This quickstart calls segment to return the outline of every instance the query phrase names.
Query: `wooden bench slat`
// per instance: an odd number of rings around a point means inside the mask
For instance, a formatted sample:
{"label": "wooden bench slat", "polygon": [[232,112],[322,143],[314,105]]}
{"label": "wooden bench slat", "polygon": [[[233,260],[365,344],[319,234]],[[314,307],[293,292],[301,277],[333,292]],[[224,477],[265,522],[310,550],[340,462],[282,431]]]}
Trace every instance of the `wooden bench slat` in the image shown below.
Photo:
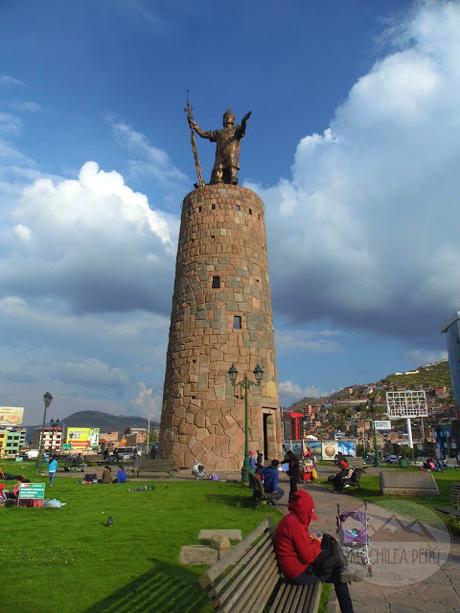
{"label": "wooden bench slat", "polygon": [[200,579],[200,584],[205,587],[212,582],[226,569],[231,565],[236,562],[250,549],[252,545],[263,532],[268,530],[270,525],[268,519],[266,519],[252,532],[233,549],[229,552],[220,560],[213,565]]}
{"label": "wooden bench slat", "polygon": [[279,610],[278,609],[279,604],[282,600],[285,591],[287,587],[287,584],[283,581],[280,585],[274,601],[270,609],[270,613],[274,613]]}
{"label": "wooden bench slat", "polygon": [[279,581],[279,570],[277,564],[263,579],[264,586],[262,591],[255,598],[251,598],[247,603],[247,610],[253,613],[264,611],[272,593],[276,588],[276,586]]}
{"label": "wooden bench slat", "polygon": [[[230,606],[232,610],[244,603],[249,598],[249,594],[247,587],[263,573],[271,558],[272,563],[276,564],[274,557],[273,549],[271,541],[267,541],[259,551],[246,566],[241,568],[241,571],[233,583],[228,586],[224,592],[219,594],[219,602],[226,607]],[[255,588],[263,586],[259,583],[256,583]]]}
{"label": "wooden bench slat", "polygon": [[[224,587],[238,575],[241,571],[250,561],[253,558],[254,554],[253,548],[251,548],[235,565],[231,570],[222,577],[221,577],[215,582],[213,587],[214,591],[223,591]],[[271,539],[270,535],[267,533],[257,542],[257,546],[261,547],[265,542],[269,547],[270,543],[269,542]]]}
{"label": "wooden bench slat", "polygon": [[[278,574],[278,568],[275,558],[270,561],[270,558],[265,565],[261,565],[256,569],[256,573],[252,576],[252,580],[249,586],[251,588],[255,584],[257,585],[257,589],[249,589],[248,588],[248,584],[243,592],[243,598],[237,601],[231,610],[232,613],[247,613],[247,611],[253,611],[253,604],[256,600],[260,601],[259,607],[264,610],[269,598],[269,594],[264,595],[266,584],[266,573],[270,574],[273,573]],[[264,580],[260,580],[262,576]]]}

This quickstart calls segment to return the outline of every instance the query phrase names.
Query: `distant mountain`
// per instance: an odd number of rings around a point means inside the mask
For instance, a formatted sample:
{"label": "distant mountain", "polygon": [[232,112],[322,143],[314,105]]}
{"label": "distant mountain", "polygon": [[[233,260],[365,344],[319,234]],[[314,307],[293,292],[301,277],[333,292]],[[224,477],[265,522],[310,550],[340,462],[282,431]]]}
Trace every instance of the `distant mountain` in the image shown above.
{"label": "distant mountain", "polygon": [[[147,428],[148,423],[146,418],[138,416],[121,416],[113,415],[99,411],[93,411],[87,410],[73,413],[62,420],[66,427],[99,427],[102,432],[122,432],[129,427],[136,427]],[[31,440],[34,429],[42,426],[37,424],[36,426],[27,426],[27,440]],[[151,428],[160,427],[157,422],[151,421]]]}
{"label": "distant mountain", "polygon": [[[73,413],[64,419],[64,422],[67,427],[77,426],[75,427],[99,427],[101,432],[122,431],[129,427],[138,427],[147,428],[148,423],[146,418],[139,416],[113,415],[99,411],[91,411],[87,410]],[[151,421],[151,427],[157,427],[159,423]]]}
{"label": "distant mountain", "polygon": [[[361,384],[354,384],[346,387],[326,397],[314,398],[304,398],[290,405],[286,410],[290,411],[301,410],[308,404],[316,405],[330,402],[332,403],[336,400],[348,400],[352,403],[354,398],[365,397],[367,390],[371,388],[381,392],[396,387],[408,389],[419,388],[420,386],[424,389],[446,387],[450,393],[451,383],[448,362],[447,360],[442,360],[437,362],[418,367],[412,371],[408,371],[405,373],[393,373],[382,379],[376,382]],[[353,387],[353,395],[351,396],[349,390]]]}

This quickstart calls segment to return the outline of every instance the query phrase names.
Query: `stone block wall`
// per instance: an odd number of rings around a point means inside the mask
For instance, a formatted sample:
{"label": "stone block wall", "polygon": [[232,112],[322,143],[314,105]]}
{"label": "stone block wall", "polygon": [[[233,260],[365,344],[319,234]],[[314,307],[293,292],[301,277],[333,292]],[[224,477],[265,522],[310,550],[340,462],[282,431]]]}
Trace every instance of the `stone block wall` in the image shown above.
{"label": "stone block wall", "polygon": [[183,201],[165,379],[160,434],[160,456],[172,458],[177,467],[191,467],[195,460],[202,462],[208,470],[241,468],[244,454],[244,406],[241,388],[231,386],[227,373],[233,362],[239,372],[238,380],[246,373],[254,381],[252,371],[258,362],[265,370],[261,388],[252,387],[249,392],[249,449],[264,451],[264,421],[267,457],[277,457],[281,450],[281,426],[276,369],[271,301],[265,232],[263,201],[249,189],[231,185],[209,185],[194,190]]}

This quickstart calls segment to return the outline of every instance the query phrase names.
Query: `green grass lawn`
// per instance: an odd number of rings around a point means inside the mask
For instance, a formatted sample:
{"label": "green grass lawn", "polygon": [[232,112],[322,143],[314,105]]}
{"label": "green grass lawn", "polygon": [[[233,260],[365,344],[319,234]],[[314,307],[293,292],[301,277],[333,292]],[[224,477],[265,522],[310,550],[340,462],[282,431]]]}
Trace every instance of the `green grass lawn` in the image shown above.
{"label": "green grass lawn", "polygon": [[[80,485],[76,478],[60,477],[58,473],[54,489],[46,488],[46,497],[59,499],[67,504],[63,509],[9,508],[0,510],[1,543],[0,548],[2,585],[1,610],[16,610],[22,613],[47,611],[52,613],[93,611],[98,612],[168,611],[199,612],[209,610],[209,602],[196,581],[203,568],[182,567],[178,560],[181,545],[198,543],[198,531],[204,528],[233,528],[242,530],[243,536],[252,530],[267,516],[272,516],[276,524],[280,517],[279,511],[266,505],[253,508],[249,489],[239,484],[208,481],[156,481],[154,491],[128,492],[128,488],[139,486],[139,482],[123,485]],[[24,474],[36,482],[46,479],[34,476],[34,465],[2,462],[4,471]],[[113,518],[113,527],[107,528],[104,523],[109,515]]]}

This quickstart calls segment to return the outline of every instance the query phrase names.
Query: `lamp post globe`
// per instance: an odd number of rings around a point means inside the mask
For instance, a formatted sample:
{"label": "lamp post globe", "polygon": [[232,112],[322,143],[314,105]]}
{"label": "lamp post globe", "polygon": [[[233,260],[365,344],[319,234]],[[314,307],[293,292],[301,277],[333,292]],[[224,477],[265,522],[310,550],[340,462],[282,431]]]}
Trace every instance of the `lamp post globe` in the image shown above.
{"label": "lamp post globe", "polygon": [[36,468],[37,472],[39,472],[42,458],[44,441],[44,432],[46,421],[46,414],[47,410],[51,403],[53,399],[53,397],[50,392],[47,391],[43,396],[44,404],[44,410],[42,426],[41,431],[41,435],[39,439],[39,452],[37,457]]}

